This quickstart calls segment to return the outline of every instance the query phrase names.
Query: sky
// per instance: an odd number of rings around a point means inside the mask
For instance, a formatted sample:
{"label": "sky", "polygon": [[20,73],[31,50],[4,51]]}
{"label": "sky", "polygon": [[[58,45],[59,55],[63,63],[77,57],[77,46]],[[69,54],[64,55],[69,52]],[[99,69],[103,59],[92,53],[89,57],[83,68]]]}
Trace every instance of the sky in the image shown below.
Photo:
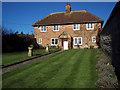
{"label": "sky", "polygon": [[[22,32],[25,34],[30,34],[32,30],[33,34],[34,32],[34,27],[31,26],[32,23],[34,23],[39,20],[43,18],[51,13],[60,12],[65,12],[65,7],[67,2],[2,2],[2,26],[7,29],[10,30],[10,29],[14,32],[18,31],[19,33]],[[99,17],[104,20],[104,22],[103,27],[106,22],[110,14],[116,3],[117,2],[70,2],[71,6],[71,11],[75,11],[86,10],[91,13]]]}

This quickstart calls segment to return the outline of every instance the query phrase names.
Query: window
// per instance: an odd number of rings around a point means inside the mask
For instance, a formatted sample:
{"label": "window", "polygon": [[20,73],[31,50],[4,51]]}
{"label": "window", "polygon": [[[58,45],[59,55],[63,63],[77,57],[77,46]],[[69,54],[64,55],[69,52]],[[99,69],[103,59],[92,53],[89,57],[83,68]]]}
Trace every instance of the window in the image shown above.
{"label": "window", "polygon": [[58,25],[54,25],[53,27],[53,31],[59,31],[59,26]]}
{"label": "window", "polygon": [[58,38],[51,38],[51,45],[58,45]]}
{"label": "window", "polygon": [[96,37],[92,37],[92,42],[95,43],[96,41]]}
{"label": "window", "polygon": [[87,30],[94,29],[94,24],[90,23],[88,23],[87,26]]}
{"label": "window", "polygon": [[42,32],[46,32],[46,26],[42,26],[40,27],[41,31]]}
{"label": "window", "polygon": [[39,39],[39,44],[42,44],[42,38]]}
{"label": "window", "polygon": [[73,30],[79,30],[79,24],[73,24]]}
{"label": "window", "polygon": [[76,44],[82,45],[82,37],[74,37],[74,45],[78,45]]}

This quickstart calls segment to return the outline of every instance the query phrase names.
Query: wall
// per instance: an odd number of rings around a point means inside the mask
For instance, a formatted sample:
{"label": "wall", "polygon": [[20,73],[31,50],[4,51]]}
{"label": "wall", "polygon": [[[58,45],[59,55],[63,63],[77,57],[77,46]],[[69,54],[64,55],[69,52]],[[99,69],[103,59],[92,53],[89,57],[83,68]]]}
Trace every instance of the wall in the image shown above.
{"label": "wall", "polygon": [[108,56],[111,60],[112,64],[115,68],[115,70],[117,77],[120,83],[120,2],[117,2],[110,16],[107,21],[107,22],[104,27],[100,35],[101,42],[101,46],[103,50]]}
{"label": "wall", "polygon": [[[67,31],[67,33],[68,33],[73,37],[82,37],[82,42],[83,40],[82,44],[83,43],[80,47],[84,47],[87,42],[90,46],[91,45],[97,46],[97,44],[96,43],[92,43],[92,36],[97,36],[98,32],[98,28],[101,28],[101,23],[94,23],[94,30],[86,30],[86,24],[80,24],[80,30],[75,30],[77,31],[73,30],[73,24],[67,25],[59,25],[59,31],[53,31],[53,26],[47,26],[47,31],[45,32],[40,32],[39,28],[37,27],[35,27],[35,34],[34,35],[37,40],[38,43],[38,39],[41,38],[42,38],[42,45],[45,46],[48,44],[50,47],[51,45],[51,38],[58,38],[58,37],[63,31]],[[77,47],[75,46],[74,45],[73,43],[73,46],[74,47]]]}

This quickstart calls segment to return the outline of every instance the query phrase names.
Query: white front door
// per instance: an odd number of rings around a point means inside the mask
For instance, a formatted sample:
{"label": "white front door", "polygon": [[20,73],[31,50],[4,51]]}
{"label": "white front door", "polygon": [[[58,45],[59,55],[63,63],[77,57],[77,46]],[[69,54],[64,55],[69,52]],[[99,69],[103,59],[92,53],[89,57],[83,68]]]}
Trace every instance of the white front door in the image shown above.
{"label": "white front door", "polygon": [[68,41],[64,41],[63,48],[64,46],[64,50],[68,50]]}

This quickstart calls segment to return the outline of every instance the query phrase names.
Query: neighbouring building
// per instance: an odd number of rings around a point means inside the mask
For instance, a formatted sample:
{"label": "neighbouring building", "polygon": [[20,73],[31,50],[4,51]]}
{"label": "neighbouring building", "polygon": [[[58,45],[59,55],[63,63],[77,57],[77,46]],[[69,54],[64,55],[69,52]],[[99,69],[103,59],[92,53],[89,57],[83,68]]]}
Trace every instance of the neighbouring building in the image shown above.
{"label": "neighbouring building", "polygon": [[70,3],[67,3],[66,8],[65,6],[66,12],[62,12],[52,13],[51,14],[36,22],[31,25],[34,27],[34,36],[36,39],[38,44],[44,46],[48,45],[51,46],[58,46],[64,49],[64,50],[66,49],[77,48],[79,46],[81,48],[83,48],[93,46],[96,48],[98,47],[97,42],[97,38],[96,40],[99,31],[102,27],[104,20],[103,20],[96,16],[92,14],[85,10],[81,11],[71,11],[71,8]]}

